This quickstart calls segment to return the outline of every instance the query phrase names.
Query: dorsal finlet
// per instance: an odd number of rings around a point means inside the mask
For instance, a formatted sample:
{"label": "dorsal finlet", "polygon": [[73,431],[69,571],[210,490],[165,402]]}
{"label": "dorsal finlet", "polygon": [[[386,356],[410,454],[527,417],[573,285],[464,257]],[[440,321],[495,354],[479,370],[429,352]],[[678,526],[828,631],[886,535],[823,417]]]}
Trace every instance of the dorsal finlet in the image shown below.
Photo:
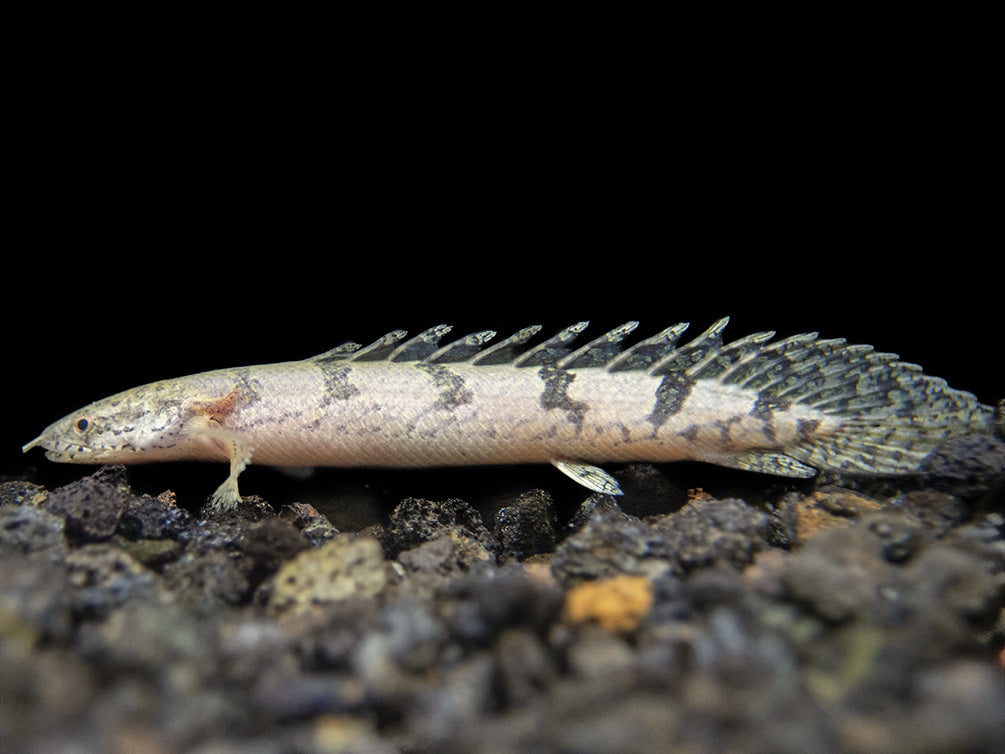
{"label": "dorsal finlet", "polygon": [[362,347],[361,344],[349,341],[323,353],[310,357],[307,361],[347,360]]}
{"label": "dorsal finlet", "polygon": [[452,326],[441,324],[426,330],[397,346],[387,357],[388,361],[395,362],[423,361],[437,350],[439,341],[443,336],[452,330]]}
{"label": "dorsal finlet", "polygon": [[560,369],[570,369],[602,366],[609,363],[611,359],[620,353],[620,344],[638,325],[638,321],[630,321],[619,326],[560,359],[555,366]]}
{"label": "dorsal finlet", "polygon": [[722,332],[728,323],[729,317],[724,317],[716,322],[699,336],[685,345],[673,350],[650,367],[647,372],[652,375],[663,375],[671,372],[686,371],[702,361],[712,352],[719,349],[722,344]]}
{"label": "dorsal finlet", "polygon": [[494,345],[482,350],[470,359],[470,363],[474,365],[494,365],[510,363],[513,359],[519,348],[531,339],[542,329],[542,325],[533,325],[524,328]]}
{"label": "dorsal finlet", "polygon": [[408,331],[402,330],[395,330],[388,333],[369,345],[355,352],[350,356],[349,360],[354,361],[376,361],[385,359],[406,336]]}
{"label": "dorsal finlet", "polygon": [[551,338],[527,351],[515,359],[512,363],[514,367],[548,366],[553,365],[570,352],[568,346],[588,325],[589,321],[581,321],[564,329]]}
{"label": "dorsal finlet", "polygon": [[541,329],[540,325],[529,326],[487,348],[485,344],[497,334],[490,330],[474,332],[440,347],[439,342],[453,327],[443,324],[430,328],[407,340],[405,330],[393,330],[365,347],[351,341],[313,357],[309,361],[331,360],[448,363],[466,363],[477,366],[508,364],[514,367],[552,367],[563,370],[601,368],[610,371],[644,371],[654,376],[680,370],[699,373],[702,378],[721,376],[731,379],[740,379],[744,372],[740,367],[749,352],[764,346],[774,333],[756,333],[731,344],[723,345],[722,332],[728,322],[727,316],[716,322],[698,337],[679,348],[677,343],[689,323],[679,323],[622,350],[622,342],[639,327],[637,321],[626,322],[573,351],[571,344],[589,326],[587,321],[577,322],[527,350],[522,349]]}
{"label": "dorsal finlet", "polygon": [[657,334],[639,342],[630,347],[607,363],[606,368],[610,372],[636,370],[645,370],[671,352],[682,334],[689,327],[689,323],[682,322],[668,328]]}
{"label": "dorsal finlet", "polygon": [[430,363],[455,363],[469,360],[481,352],[482,346],[497,335],[496,331],[487,330],[473,333],[452,342],[435,351],[425,359]]}

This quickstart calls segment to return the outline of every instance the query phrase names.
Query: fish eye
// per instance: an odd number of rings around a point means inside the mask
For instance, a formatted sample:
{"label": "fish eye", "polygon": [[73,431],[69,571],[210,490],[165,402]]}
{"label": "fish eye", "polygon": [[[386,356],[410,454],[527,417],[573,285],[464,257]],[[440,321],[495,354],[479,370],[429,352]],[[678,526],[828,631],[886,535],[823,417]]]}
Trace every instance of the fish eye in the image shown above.
{"label": "fish eye", "polygon": [[80,417],[74,422],[73,427],[75,431],[81,434],[85,433],[91,424],[90,420],[86,417]]}

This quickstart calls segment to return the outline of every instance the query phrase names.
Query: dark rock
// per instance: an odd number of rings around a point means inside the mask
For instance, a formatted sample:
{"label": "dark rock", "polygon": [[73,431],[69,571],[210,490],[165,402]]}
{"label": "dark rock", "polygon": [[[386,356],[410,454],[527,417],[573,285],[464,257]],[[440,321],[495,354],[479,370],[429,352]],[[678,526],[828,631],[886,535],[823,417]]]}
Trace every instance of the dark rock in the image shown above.
{"label": "dark rock", "polygon": [[739,500],[731,499],[698,498],[690,502],[676,513],[656,519],[652,528],[663,537],[678,570],[684,572],[718,563],[724,563],[740,570],[750,564],[756,553],[770,547],[773,534],[773,524],[771,517]]}
{"label": "dark rock", "polygon": [[987,491],[995,481],[1005,475],[1005,441],[989,434],[971,434],[952,437],[940,445],[925,461],[924,470],[933,477],[940,488],[950,490],[955,494],[971,498]]}
{"label": "dark rock", "polygon": [[383,618],[382,604],[377,599],[363,598],[343,600],[330,609],[285,615],[282,624],[271,619],[257,627],[257,632],[265,637],[260,649],[253,647],[251,652],[235,653],[235,659],[244,664],[247,677],[254,677],[261,660],[276,656],[280,647],[288,645],[292,647],[304,668],[311,671],[338,672],[352,672],[354,660],[364,638],[379,633]]}
{"label": "dark rock", "polygon": [[37,505],[42,501],[47,493],[44,487],[25,481],[16,480],[0,482],[0,507],[9,506],[19,506],[26,503]]}
{"label": "dark rock", "polygon": [[897,563],[906,561],[915,553],[925,540],[927,536],[919,519],[905,510],[897,511],[892,510],[863,516],[862,523],[880,539],[882,556],[890,562]]}
{"label": "dark rock", "polygon": [[965,522],[971,513],[966,503],[956,496],[944,491],[929,489],[921,489],[907,492],[902,500],[904,508],[914,514],[932,536],[941,537],[953,528]]}
{"label": "dark rock", "polygon": [[274,518],[276,513],[268,503],[254,496],[248,496],[245,500],[249,503],[248,510],[244,510],[244,503],[235,510],[222,511],[211,507],[204,507],[200,513],[206,516],[196,520],[181,533],[181,537],[189,552],[208,552],[218,550],[242,552],[246,536],[254,524]]}
{"label": "dark rock", "polygon": [[290,559],[300,552],[312,546],[299,529],[277,518],[263,520],[251,525],[243,537],[243,552],[255,562],[257,570],[264,575],[270,575],[284,562]]}
{"label": "dark rock", "polygon": [[551,564],[552,571],[560,581],[567,583],[604,578],[621,574],[642,575],[654,579],[675,570],[674,555],[667,540],[651,525],[619,512],[594,514],[586,525],[559,545]]}
{"label": "dark rock", "polygon": [[351,679],[334,677],[330,674],[310,674],[294,672],[287,668],[266,669],[257,674],[249,695],[251,707],[269,718],[284,722],[299,720],[307,720],[321,716],[341,715],[359,708],[361,700],[359,684]]}
{"label": "dark rock", "polygon": [[615,496],[599,494],[592,494],[584,500],[568,523],[568,529],[572,532],[576,532],[585,527],[594,516],[599,514],[608,517],[616,518],[625,515]]}
{"label": "dark rock", "polygon": [[248,524],[274,517],[276,512],[269,503],[257,495],[244,495],[236,508],[223,509],[215,505],[211,501],[207,501],[198,512],[201,519],[218,523],[239,523]]}
{"label": "dark rock", "polygon": [[502,631],[494,648],[494,653],[498,667],[500,691],[503,704],[511,707],[532,704],[543,696],[550,685],[558,678],[559,670],[558,660],[535,632],[522,628],[515,628]]}
{"label": "dark rock", "polygon": [[222,550],[188,552],[163,567],[163,575],[167,588],[176,595],[178,600],[191,607],[195,607],[202,611],[218,610],[222,605],[239,605],[248,601],[252,587],[253,560],[235,553]]}
{"label": "dark rock", "polygon": [[623,491],[623,495],[617,498],[617,503],[624,512],[640,518],[649,516],[664,515],[680,509],[687,503],[687,491],[671,481],[659,466],[651,464],[630,464],[618,473],[618,481]]}
{"label": "dark rock", "polygon": [[0,556],[8,555],[12,552],[30,553],[37,552],[48,554],[51,559],[62,561],[67,551],[67,545],[64,535],[64,518],[32,505],[0,505]]}
{"label": "dark rock", "polygon": [[919,626],[934,624],[937,628],[943,648],[940,652],[940,659],[948,655],[947,649],[952,644],[973,642],[972,627],[976,625],[990,628],[1001,608],[1002,581],[999,574],[989,572],[985,563],[973,555],[943,541],[925,549],[905,568],[897,581],[897,588],[914,611]]}
{"label": "dark rock", "polygon": [[111,542],[142,564],[154,570],[159,570],[164,564],[172,562],[181,556],[184,551],[184,547],[181,542],[170,539],[144,539],[134,540],[116,536]]}
{"label": "dark rock", "polygon": [[103,621],[86,623],[81,629],[80,644],[83,654],[97,662],[107,671],[122,670],[142,673],[155,679],[172,668],[176,671],[183,669],[197,677],[207,681],[220,673],[217,628],[215,624],[181,606],[167,602],[135,601],[114,610]]}
{"label": "dark rock", "polygon": [[[1001,752],[1005,733],[1001,676],[1005,514],[985,507],[993,488],[973,498],[931,480],[888,480],[840,490],[812,483],[756,489],[756,481],[689,484],[688,503],[651,466],[641,465],[618,471],[625,496],[590,496],[564,532],[557,529],[544,495],[477,497],[486,510],[503,509],[490,534],[473,508],[458,500],[403,500],[388,526],[339,534],[311,506],[285,506],[277,517],[266,502],[249,496],[248,508],[193,517],[175,507],[169,492],[154,498],[130,494],[120,469],[92,476],[63,496],[59,515],[49,510],[46,490],[12,482],[0,488],[0,735],[5,751],[143,751],[243,752],[306,751],[388,754],[392,752],[709,751],[929,751]],[[81,501],[114,498],[116,488],[126,496],[113,533],[92,524]],[[715,499],[699,489],[733,490]],[[77,534],[63,536],[74,518]],[[552,553],[547,543],[565,537]]]}
{"label": "dark rock", "polygon": [[409,550],[400,553],[397,560],[412,574],[433,574],[443,576],[452,576],[468,570],[477,563],[494,562],[496,557],[478,541],[463,535],[455,530],[449,532]]}
{"label": "dark rock", "polygon": [[126,508],[131,494],[125,480],[125,476],[114,471],[101,471],[50,492],[43,502],[44,509],[65,519],[67,536],[77,542],[96,542],[109,540],[117,529],[120,517]]}
{"label": "dark rock", "polygon": [[289,523],[298,528],[312,545],[319,546],[334,537],[338,532],[327,517],[323,515],[312,506],[304,503],[293,503],[282,508],[279,514],[280,519]]}
{"label": "dark rock", "polygon": [[[18,640],[28,646],[68,639],[72,627],[74,598],[67,582],[67,573],[62,565],[46,557],[27,557],[18,551],[10,552],[5,551],[0,562],[0,647],[9,640]],[[0,671],[0,682],[6,673]]]}
{"label": "dark rock", "polygon": [[148,496],[130,496],[118,522],[118,533],[128,540],[182,539],[194,521],[189,513],[175,504],[173,495],[165,493],[155,498]]}
{"label": "dark rock", "polygon": [[552,565],[554,573],[565,582],[602,578],[620,574],[634,574],[656,579],[668,573],[683,573],[719,562],[741,569],[749,564],[756,553],[770,546],[773,535],[773,521],[768,515],[752,508],[740,501],[698,498],[674,514],[654,518],[651,522],[644,522],[624,514],[614,513],[594,515],[586,526],[564,541],[557,549]]}
{"label": "dark rock", "polygon": [[785,561],[783,577],[790,596],[823,618],[835,622],[848,620],[860,614],[880,615],[888,606],[882,596],[882,587],[888,584],[892,577],[892,566],[882,555],[882,539],[866,527],[858,525],[825,528],[819,532]]}
{"label": "dark rock", "polygon": [[[365,644],[359,647],[353,658],[354,667],[367,679],[372,689],[374,684],[400,686],[403,681],[400,674],[415,675],[430,672],[435,668],[446,646],[447,632],[442,620],[427,600],[403,599],[389,606],[382,613],[377,624],[366,633]],[[391,696],[391,688],[375,689],[383,697]]]}
{"label": "dark rock", "polygon": [[482,718],[496,706],[495,667],[491,657],[483,655],[474,655],[447,669],[441,683],[420,687],[409,709],[408,725],[411,732],[427,751],[441,751],[452,746],[458,731],[474,729]]}
{"label": "dark rock", "polygon": [[530,579],[522,570],[515,567],[508,567],[503,569],[471,572],[453,580],[442,590],[443,612],[451,635],[464,643],[487,646],[505,629],[512,627],[523,627],[535,631],[542,631],[561,613],[562,593],[554,588]]}
{"label": "dark rock", "polygon": [[928,544],[919,521],[907,513],[884,513],[868,515],[855,525],[830,528],[820,532],[804,547],[785,560],[783,577],[793,598],[810,605],[816,613],[829,621],[846,621],[855,618],[868,620],[877,625],[900,625],[911,620],[921,626],[942,622],[948,633],[941,640],[956,639],[956,622],[964,617],[989,619],[994,617],[999,579],[987,568],[996,553],[990,552],[986,561],[951,543]]}
{"label": "dark rock", "polygon": [[[3,708],[0,718],[0,740],[4,752],[100,751],[102,747],[88,725],[82,725],[81,721],[94,719],[94,711],[108,691],[99,680],[100,676],[81,656],[77,648],[54,648],[50,642],[57,637],[46,636],[38,646],[25,634],[11,631],[10,616],[5,614],[3,638],[0,642],[0,697]],[[0,585],[0,599],[7,599],[3,593]]]}
{"label": "dark rock", "polygon": [[493,531],[500,545],[501,551],[519,559],[523,559],[531,555],[553,551],[555,546],[557,523],[550,494],[542,490],[533,490],[522,495],[514,502],[499,509],[495,514]]}
{"label": "dark rock", "polygon": [[821,530],[834,525],[845,525],[864,515],[885,509],[889,506],[858,491],[828,484],[806,494],[796,492],[788,493],[781,498],[774,511],[782,535],[778,541],[786,547],[804,543]]}
{"label": "dark rock", "polygon": [[476,539],[487,549],[494,552],[498,548],[498,543],[484,525],[481,516],[476,509],[460,499],[450,499],[443,501],[433,501],[416,498],[406,498],[391,513],[384,543],[390,557],[454,531],[459,531],[462,535]]}
{"label": "dark rock", "polygon": [[695,614],[708,613],[721,606],[733,607],[742,602],[746,594],[745,584],[742,575],[734,569],[720,565],[698,569],[691,573],[689,578],[680,582],[683,595]]}
{"label": "dark rock", "polygon": [[111,610],[133,600],[157,599],[163,594],[158,576],[119,548],[108,544],[86,544],[68,553],[66,560],[67,571],[66,582],[71,591],[75,611],[83,617],[94,619],[104,616]]}

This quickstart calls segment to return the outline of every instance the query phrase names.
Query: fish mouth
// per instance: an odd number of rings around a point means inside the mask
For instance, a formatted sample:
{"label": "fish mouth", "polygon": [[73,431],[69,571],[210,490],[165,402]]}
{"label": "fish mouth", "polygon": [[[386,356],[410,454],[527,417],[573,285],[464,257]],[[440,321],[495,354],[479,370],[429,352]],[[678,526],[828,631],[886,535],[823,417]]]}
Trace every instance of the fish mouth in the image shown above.
{"label": "fish mouth", "polygon": [[81,443],[73,443],[61,442],[48,437],[44,433],[22,446],[22,452],[26,453],[36,447],[44,448],[47,459],[53,461],[75,460],[80,456],[96,456],[100,454],[101,449],[92,447]]}

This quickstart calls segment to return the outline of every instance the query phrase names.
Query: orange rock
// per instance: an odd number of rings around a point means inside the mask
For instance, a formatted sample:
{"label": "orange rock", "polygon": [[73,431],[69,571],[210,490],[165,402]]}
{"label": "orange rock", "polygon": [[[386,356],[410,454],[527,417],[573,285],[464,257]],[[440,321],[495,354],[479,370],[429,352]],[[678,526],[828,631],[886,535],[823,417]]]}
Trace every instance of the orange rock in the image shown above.
{"label": "orange rock", "polygon": [[818,490],[800,500],[797,506],[797,520],[796,533],[799,542],[804,542],[819,530],[838,524],[846,524],[851,520],[867,513],[883,509],[882,504],[851,491],[845,490]]}
{"label": "orange rock", "polygon": [[596,623],[606,630],[614,632],[626,632],[634,630],[648,613],[653,603],[653,588],[651,582],[643,576],[621,575],[606,579],[582,584],[572,589],[567,595],[565,605],[565,616],[568,621],[575,624]]}
{"label": "orange rock", "polygon": [[171,490],[166,490],[157,495],[157,500],[168,505],[172,506],[176,506],[177,503],[176,498],[176,494]]}

